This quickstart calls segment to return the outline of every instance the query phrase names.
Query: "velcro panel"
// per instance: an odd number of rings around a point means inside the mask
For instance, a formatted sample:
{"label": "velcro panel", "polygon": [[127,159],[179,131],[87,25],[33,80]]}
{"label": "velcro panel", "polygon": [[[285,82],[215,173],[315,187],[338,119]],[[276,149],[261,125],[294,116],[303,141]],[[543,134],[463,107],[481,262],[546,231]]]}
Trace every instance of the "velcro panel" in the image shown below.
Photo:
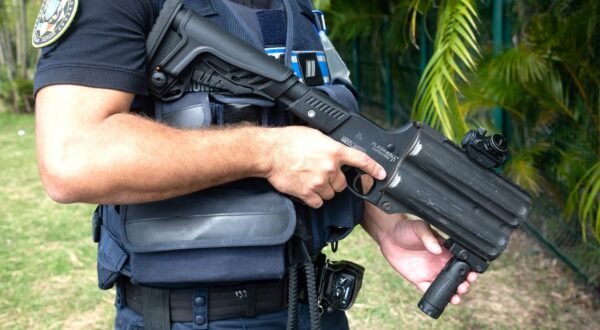
{"label": "velcro panel", "polygon": [[264,47],[274,46],[278,46],[285,45],[286,41],[286,24],[283,11],[277,10],[265,10],[257,12],[257,16],[263,39]]}

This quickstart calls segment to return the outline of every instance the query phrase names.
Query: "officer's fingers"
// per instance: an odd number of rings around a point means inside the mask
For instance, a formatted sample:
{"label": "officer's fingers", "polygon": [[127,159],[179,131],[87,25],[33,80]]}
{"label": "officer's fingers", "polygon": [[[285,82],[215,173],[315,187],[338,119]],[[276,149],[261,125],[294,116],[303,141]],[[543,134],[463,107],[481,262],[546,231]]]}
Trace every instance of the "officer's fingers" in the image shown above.
{"label": "officer's fingers", "polygon": [[470,286],[469,282],[466,281],[462,283],[458,286],[457,293],[460,295],[458,296],[463,295],[469,292],[470,290]]}
{"label": "officer's fingers", "polygon": [[335,192],[340,192],[344,190],[347,186],[347,184],[346,179],[344,175],[341,171],[337,171],[337,172],[330,180],[330,182],[331,186]]}
{"label": "officer's fingers", "polygon": [[476,280],[478,276],[479,275],[475,272],[470,272],[467,277],[467,281],[472,283],[472,282],[476,281]]}
{"label": "officer's fingers", "polygon": [[363,152],[357,150],[349,147],[345,147],[342,152],[342,154],[340,159],[342,163],[359,169],[378,180],[383,180],[386,175],[384,168]]}
{"label": "officer's fingers", "polygon": [[427,250],[432,253],[438,255],[442,253],[442,249],[437,238],[433,233],[428,224],[421,220],[415,220],[410,222],[414,233],[420,239]]}
{"label": "officer's fingers", "polygon": [[308,193],[304,195],[304,196],[300,198],[310,207],[315,209],[321,207],[323,204],[323,200],[320,195],[314,192],[311,193]]}
{"label": "officer's fingers", "polygon": [[423,292],[426,292],[429,287],[431,286],[431,282],[421,282],[416,284],[417,288]]}
{"label": "officer's fingers", "polygon": [[456,305],[460,303],[461,302],[461,298],[457,295],[455,295],[451,298],[450,302],[452,302],[450,303]]}
{"label": "officer's fingers", "polygon": [[333,198],[335,194],[335,192],[331,185],[330,186],[329,184],[317,191],[318,195],[324,200],[329,200]]}

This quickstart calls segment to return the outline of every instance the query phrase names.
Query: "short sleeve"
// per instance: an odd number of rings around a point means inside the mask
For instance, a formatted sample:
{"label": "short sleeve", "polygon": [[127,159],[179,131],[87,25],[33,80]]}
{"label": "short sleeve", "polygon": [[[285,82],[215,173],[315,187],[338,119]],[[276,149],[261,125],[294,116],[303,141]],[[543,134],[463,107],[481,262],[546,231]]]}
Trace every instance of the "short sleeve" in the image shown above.
{"label": "short sleeve", "polygon": [[40,56],[34,81],[34,93],[46,86],[60,84],[71,84],[112,89],[143,95],[147,94],[145,74],[145,40],[157,16],[149,0],[102,0],[79,0],[78,9],[73,21],[64,34],[54,43],[43,48]]}

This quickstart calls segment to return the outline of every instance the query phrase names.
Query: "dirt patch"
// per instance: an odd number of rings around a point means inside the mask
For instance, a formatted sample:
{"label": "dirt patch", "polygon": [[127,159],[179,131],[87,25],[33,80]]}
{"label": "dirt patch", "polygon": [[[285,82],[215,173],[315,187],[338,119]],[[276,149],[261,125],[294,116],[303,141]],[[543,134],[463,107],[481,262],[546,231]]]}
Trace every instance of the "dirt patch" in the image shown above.
{"label": "dirt patch", "polygon": [[600,314],[591,294],[586,292],[584,287],[577,283],[577,279],[574,273],[565,267],[556,259],[545,253],[537,243],[522,232],[518,230],[511,240],[511,244],[501,259],[492,265],[492,269],[481,277],[473,295],[468,298],[467,308],[479,311],[489,311],[485,317],[476,316],[482,321],[488,321],[493,324],[514,325],[519,328],[593,329],[600,329]]}

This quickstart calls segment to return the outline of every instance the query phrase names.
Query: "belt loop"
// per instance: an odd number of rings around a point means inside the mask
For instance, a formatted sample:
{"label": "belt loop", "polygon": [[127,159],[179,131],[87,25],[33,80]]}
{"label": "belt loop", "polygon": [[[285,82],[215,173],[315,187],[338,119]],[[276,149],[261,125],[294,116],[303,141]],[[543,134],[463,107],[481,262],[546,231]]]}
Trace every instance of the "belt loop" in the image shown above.
{"label": "belt loop", "polygon": [[257,304],[256,283],[254,282],[249,282],[246,284],[247,300],[247,317],[252,317],[256,316]]}
{"label": "belt loop", "polygon": [[198,287],[194,289],[193,300],[193,330],[201,330],[208,329],[208,297],[208,287]]}
{"label": "belt loop", "polygon": [[222,104],[214,102],[211,102],[210,104],[213,118],[212,122],[219,126],[223,126],[225,124],[224,119],[223,108],[224,108]]}
{"label": "belt loop", "polygon": [[163,289],[146,287],[142,287],[142,304],[144,327],[145,330],[170,330],[171,326],[170,317],[169,290],[167,289]]}
{"label": "belt loop", "polygon": [[261,126],[269,126],[270,122],[269,121],[270,109],[265,107],[261,107]]}

